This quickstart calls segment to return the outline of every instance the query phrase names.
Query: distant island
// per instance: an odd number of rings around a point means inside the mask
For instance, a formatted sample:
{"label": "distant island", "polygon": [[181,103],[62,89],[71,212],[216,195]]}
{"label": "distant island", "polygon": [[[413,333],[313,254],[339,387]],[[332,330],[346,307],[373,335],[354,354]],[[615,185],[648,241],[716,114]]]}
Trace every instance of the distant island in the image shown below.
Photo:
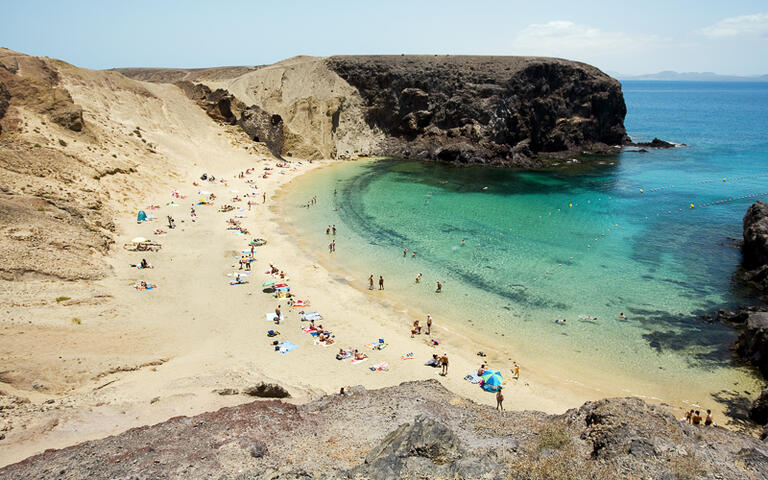
{"label": "distant island", "polygon": [[749,76],[722,75],[711,72],[688,72],[662,71],[657,73],[638,75],[626,75],[614,72],[608,73],[621,81],[632,80],[663,81],[690,81],[713,82],[768,82],[768,75]]}

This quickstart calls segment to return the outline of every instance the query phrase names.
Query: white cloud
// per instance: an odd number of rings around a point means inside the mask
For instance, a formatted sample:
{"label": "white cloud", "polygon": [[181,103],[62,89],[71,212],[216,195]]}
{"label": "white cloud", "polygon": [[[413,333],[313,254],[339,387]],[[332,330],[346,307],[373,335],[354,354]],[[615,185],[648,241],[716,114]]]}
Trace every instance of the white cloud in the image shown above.
{"label": "white cloud", "polygon": [[733,17],[723,19],[714,24],[702,29],[702,32],[709,37],[717,38],[742,36],[763,37],[768,38],[768,13],[758,13],[756,14]]}
{"label": "white cloud", "polygon": [[602,54],[626,54],[647,49],[660,43],[660,39],[652,35],[633,35],[621,32],[604,31],[587,25],[581,25],[570,21],[557,20],[541,24],[531,24],[521,30],[512,41],[512,47],[516,54],[568,57],[577,59]]}

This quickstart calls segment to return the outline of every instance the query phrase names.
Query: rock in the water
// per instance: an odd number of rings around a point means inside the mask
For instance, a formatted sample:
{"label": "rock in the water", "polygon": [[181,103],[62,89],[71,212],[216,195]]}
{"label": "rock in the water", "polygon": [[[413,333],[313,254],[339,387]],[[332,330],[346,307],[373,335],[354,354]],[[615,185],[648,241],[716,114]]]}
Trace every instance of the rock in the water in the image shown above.
{"label": "rock in the water", "polygon": [[629,145],[640,147],[653,148],[661,149],[674,148],[678,145],[665,141],[658,138],[654,138],[651,142],[633,142]]}
{"label": "rock in the water", "polygon": [[752,270],[760,268],[768,265],[768,204],[758,201],[750,206],[743,220],[743,243],[742,248],[743,258],[742,262],[745,269]]}
{"label": "rock in the water", "polygon": [[768,376],[768,313],[762,312],[757,312],[750,314],[744,327],[737,340],[736,347],[736,352],[742,359],[758,368],[764,376]]}
{"label": "rock in the water", "polygon": [[768,386],[762,390],[762,391],[759,397],[754,401],[749,413],[750,413],[750,418],[759,425],[764,425],[768,424]]}
{"label": "rock in the water", "polygon": [[619,82],[591,66],[576,62],[545,58],[523,57],[419,56],[338,56],[327,59],[328,67],[357,89],[365,102],[365,122],[387,136],[374,152],[378,154],[437,160],[459,164],[478,163],[499,165],[538,166],[537,157],[563,152],[605,151],[608,146],[620,145],[628,141],[623,123],[626,110]]}
{"label": "rock in the water", "polygon": [[280,385],[262,382],[252,387],[246,388],[243,393],[250,396],[254,396],[262,398],[285,398],[290,397],[290,393]]}

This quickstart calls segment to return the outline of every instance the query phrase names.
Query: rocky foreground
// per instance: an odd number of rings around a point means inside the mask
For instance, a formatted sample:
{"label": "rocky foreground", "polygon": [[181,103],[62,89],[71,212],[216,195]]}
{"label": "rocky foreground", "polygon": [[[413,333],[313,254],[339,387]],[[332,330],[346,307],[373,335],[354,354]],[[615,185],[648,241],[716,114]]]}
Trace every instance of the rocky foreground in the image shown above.
{"label": "rocky foreground", "polygon": [[[421,381],[373,391],[353,387],[349,396],[328,396],[301,406],[274,400],[258,401],[193,417],[178,417],[157,425],[134,429],[116,436],[38,455],[0,470],[3,479],[59,478],[64,479],[110,478],[157,478],[276,479],[346,478],[387,479],[414,478],[509,478],[513,479],[576,478],[667,478],[768,479],[768,443],[720,428],[688,425],[675,419],[664,407],[651,405],[635,398],[609,399],[589,403],[555,417],[538,412],[501,412],[455,396],[435,381]],[[514,408],[514,398],[507,398],[507,407]]]}
{"label": "rocky foreground", "polygon": [[[540,168],[572,155],[618,152],[620,146],[629,142],[623,123],[626,109],[619,82],[590,65],[559,59],[535,57],[423,55],[392,56],[337,56],[325,58],[299,57],[268,66],[194,70],[162,69],[117,69],[125,75],[148,81],[174,82],[189,92],[201,84],[210,87],[207,97],[195,96],[213,117],[227,117],[240,124],[253,140],[268,141],[274,153],[305,158],[340,158],[369,155],[406,157],[451,163]],[[227,97],[235,98],[242,105],[229,112],[231,101]],[[240,114],[247,108],[253,109],[248,116]]]}

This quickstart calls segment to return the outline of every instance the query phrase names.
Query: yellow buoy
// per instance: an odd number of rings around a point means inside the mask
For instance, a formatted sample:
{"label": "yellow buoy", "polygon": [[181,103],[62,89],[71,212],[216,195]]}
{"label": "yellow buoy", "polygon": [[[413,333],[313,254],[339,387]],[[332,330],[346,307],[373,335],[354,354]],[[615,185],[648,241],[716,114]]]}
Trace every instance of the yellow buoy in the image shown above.
{"label": "yellow buoy", "polygon": [[640,189],[640,192],[641,194],[645,192],[644,191],[643,189]]}
{"label": "yellow buoy", "polygon": [[572,207],[574,205],[571,203],[569,203],[569,207]]}
{"label": "yellow buoy", "polygon": [[722,178],[724,179],[721,181],[726,182],[726,178]]}
{"label": "yellow buoy", "polygon": [[690,206],[691,210],[692,209],[694,208],[694,204],[691,203]]}

